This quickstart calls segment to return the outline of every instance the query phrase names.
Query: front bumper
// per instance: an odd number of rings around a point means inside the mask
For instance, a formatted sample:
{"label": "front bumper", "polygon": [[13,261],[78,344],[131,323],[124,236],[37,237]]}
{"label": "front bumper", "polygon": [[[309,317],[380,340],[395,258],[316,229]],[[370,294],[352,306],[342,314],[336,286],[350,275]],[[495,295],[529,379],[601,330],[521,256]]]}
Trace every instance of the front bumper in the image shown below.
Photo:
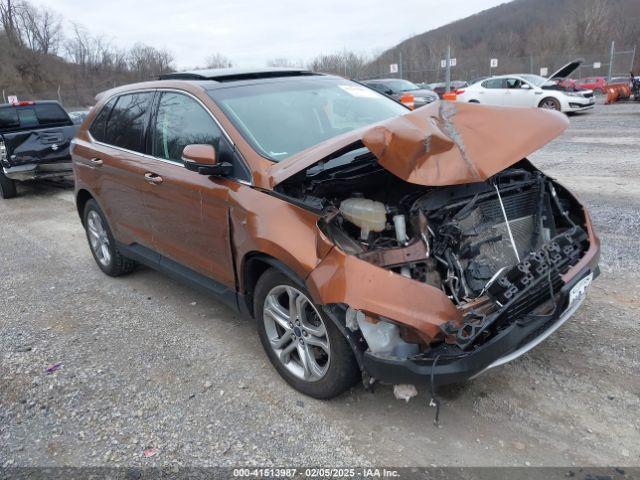
{"label": "front bumper", "polygon": [[20,181],[37,180],[51,178],[59,178],[73,175],[72,163],[70,159],[68,161],[49,163],[42,163],[18,165],[7,168],[2,168],[4,175],[8,178]]}
{"label": "front bumper", "polygon": [[599,267],[595,264],[585,268],[561,289],[556,298],[558,309],[557,313],[549,318],[524,322],[517,320],[481,346],[467,352],[459,352],[448,354],[446,345],[443,353],[439,356],[424,354],[408,358],[400,358],[373,354],[369,351],[364,353],[363,367],[371,377],[390,383],[406,383],[415,384],[430,382],[433,376],[433,384],[437,386],[462,382],[475,377],[490,369],[504,364],[526,353],[544,340],[554,332],[572,316],[583,301],[582,297],[569,306],[569,292],[581,280],[591,273],[595,278],[599,273]]}
{"label": "front bumper", "polygon": [[576,97],[569,97],[569,99],[567,102],[567,111],[572,111],[572,112],[585,110],[594,108],[595,104],[595,97],[586,98]]}

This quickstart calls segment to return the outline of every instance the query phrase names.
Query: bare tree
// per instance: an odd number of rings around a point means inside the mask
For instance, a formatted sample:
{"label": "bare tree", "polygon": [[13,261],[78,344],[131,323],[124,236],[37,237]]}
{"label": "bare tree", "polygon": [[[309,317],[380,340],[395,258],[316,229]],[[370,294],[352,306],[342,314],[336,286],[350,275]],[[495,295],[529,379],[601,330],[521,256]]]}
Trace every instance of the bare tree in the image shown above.
{"label": "bare tree", "polygon": [[13,46],[22,46],[22,37],[19,28],[19,22],[18,20],[20,12],[24,5],[23,1],[17,0],[0,0],[0,21],[9,44]]}
{"label": "bare tree", "polygon": [[336,74],[348,78],[356,78],[360,76],[369,60],[368,56],[345,50],[341,52],[330,54],[322,54],[317,56],[309,63],[308,68],[314,71]]}
{"label": "bare tree", "polygon": [[224,55],[220,53],[215,53],[205,58],[205,64],[206,68],[228,68],[233,67],[233,62],[229,58]]}
{"label": "bare tree", "polygon": [[25,2],[21,8],[18,16],[22,37],[26,46],[32,50],[45,54],[56,54],[60,45],[62,34],[62,21],[60,16],[48,8],[37,8]]}
{"label": "bare tree", "polygon": [[173,56],[167,51],[163,49],[157,49],[153,47],[139,43],[136,43],[130,50],[128,54],[128,62],[129,70],[133,73],[140,79],[148,79],[163,73],[172,71]]}

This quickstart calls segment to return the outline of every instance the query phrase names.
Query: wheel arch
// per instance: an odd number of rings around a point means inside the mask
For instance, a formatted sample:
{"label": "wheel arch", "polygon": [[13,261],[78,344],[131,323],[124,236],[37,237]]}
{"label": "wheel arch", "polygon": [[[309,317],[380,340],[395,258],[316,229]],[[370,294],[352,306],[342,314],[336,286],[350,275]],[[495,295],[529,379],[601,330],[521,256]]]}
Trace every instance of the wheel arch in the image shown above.
{"label": "wheel arch", "polygon": [[257,282],[264,272],[270,268],[274,268],[280,271],[303,288],[306,288],[304,281],[297,275],[293,269],[274,257],[262,252],[257,251],[253,251],[247,253],[243,258],[240,269],[241,277],[241,284],[243,288],[244,300],[249,313],[252,317],[254,316],[253,305],[253,296]]}
{"label": "wheel arch", "polygon": [[95,201],[94,196],[86,189],[82,188],[77,191],[76,197],[76,205],[78,213],[82,223],[84,223],[84,210],[86,205],[88,201],[92,199]]}

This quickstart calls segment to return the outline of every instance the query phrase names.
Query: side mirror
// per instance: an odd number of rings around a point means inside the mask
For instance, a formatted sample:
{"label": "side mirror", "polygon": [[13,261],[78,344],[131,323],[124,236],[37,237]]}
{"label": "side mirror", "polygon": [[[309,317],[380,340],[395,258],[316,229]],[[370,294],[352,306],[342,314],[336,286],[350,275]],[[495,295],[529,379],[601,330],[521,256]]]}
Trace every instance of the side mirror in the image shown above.
{"label": "side mirror", "polygon": [[388,95],[393,95],[394,93],[394,91],[390,89],[387,89],[383,92]]}
{"label": "side mirror", "polygon": [[526,89],[527,90],[531,89],[531,86],[529,84],[525,83],[521,84],[520,88],[522,89]]}
{"label": "side mirror", "polygon": [[227,162],[217,163],[215,148],[211,145],[205,144],[192,144],[185,147],[182,154],[182,159],[186,168],[191,171],[194,171],[200,174],[205,175],[225,176],[230,174],[232,170],[232,165]]}

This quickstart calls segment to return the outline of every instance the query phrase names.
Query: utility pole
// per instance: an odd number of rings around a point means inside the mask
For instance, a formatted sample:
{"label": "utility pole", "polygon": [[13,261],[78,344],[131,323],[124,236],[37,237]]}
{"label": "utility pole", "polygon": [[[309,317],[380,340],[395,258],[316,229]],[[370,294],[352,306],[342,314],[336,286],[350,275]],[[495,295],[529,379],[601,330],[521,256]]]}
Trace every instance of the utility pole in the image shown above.
{"label": "utility pole", "polygon": [[403,73],[403,66],[402,57],[402,53],[403,52],[399,51],[399,68],[398,70],[399,74],[399,78],[404,78]]}
{"label": "utility pole", "polygon": [[608,80],[611,80],[612,76],[612,71],[615,52],[615,41],[612,41],[611,46],[610,54],[610,58],[608,74]]}
{"label": "utility pole", "polygon": [[530,72],[528,73],[532,74],[534,73],[533,68],[533,56],[534,55],[530,54],[529,59]]}
{"label": "utility pole", "polygon": [[636,45],[634,45],[632,52],[630,67],[630,72],[634,71],[633,70],[634,65],[635,61]]}
{"label": "utility pole", "polygon": [[451,77],[450,76],[450,68],[451,68],[450,64],[451,56],[450,45],[448,45],[447,48],[446,56],[445,75],[445,92],[449,92],[450,90]]}

